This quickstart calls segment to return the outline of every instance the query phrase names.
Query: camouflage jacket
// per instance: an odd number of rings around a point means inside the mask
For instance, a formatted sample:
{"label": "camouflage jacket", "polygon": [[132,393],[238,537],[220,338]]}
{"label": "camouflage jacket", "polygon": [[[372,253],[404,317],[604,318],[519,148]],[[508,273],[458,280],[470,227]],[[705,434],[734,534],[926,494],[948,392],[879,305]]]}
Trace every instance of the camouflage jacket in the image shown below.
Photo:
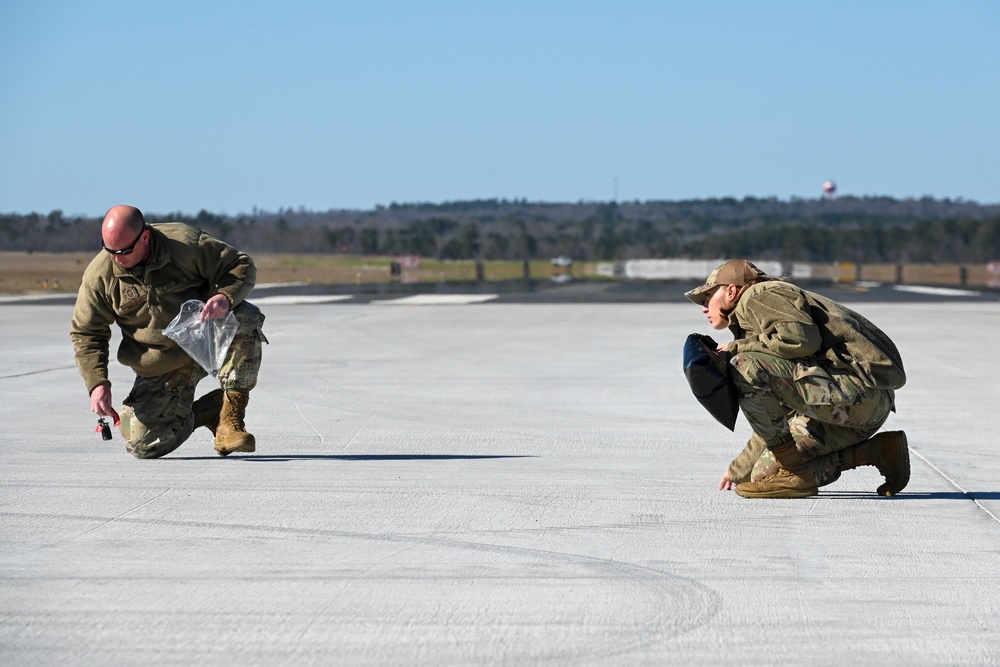
{"label": "camouflage jacket", "polygon": [[825,368],[848,371],[869,387],[898,389],[904,385],[906,378],[900,354],[889,337],[864,317],[839,303],[786,282],[769,281],[753,285],[744,292],[730,317],[730,329],[736,339],[727,347],[732,354],[753,351],[769,353],[787,359],[809,358]]}
{"label": "camouflage jacket", "polygon": [[84,273],[73,316],[70,335],[75,349],[76,362],[89,392],[108,379],[109,346],[112,322],[121,329],[122,340],[118,350],[118,361],[142,376],[157,376],[179,368],[190,359],[174,342],[161,332],[179,312],[183,302],[193,299],[204,301],[218,293],[226,294],[233,308],[246,298],[255,285],[256,271],[252,258],[198,229],[182,223],[150,224],[150,255],[145,264],[128,269],[120,267],[108,253],[102,252],[92,260]]}

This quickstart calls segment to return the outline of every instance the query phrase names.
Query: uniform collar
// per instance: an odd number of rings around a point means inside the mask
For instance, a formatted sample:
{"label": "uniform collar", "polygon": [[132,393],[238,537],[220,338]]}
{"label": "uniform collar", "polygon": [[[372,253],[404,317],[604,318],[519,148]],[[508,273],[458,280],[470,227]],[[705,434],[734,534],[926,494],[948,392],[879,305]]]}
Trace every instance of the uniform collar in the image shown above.
{"label": "uniform collar", "polygon": [[149,255],[144,263],[128,269],[123,267],[109,258],[115,277],[120,278],[125,277],[142,278],[148,271],[160,268],[170,259],[167,250],[167,238],[151,224],[146,224],[149,231]]}

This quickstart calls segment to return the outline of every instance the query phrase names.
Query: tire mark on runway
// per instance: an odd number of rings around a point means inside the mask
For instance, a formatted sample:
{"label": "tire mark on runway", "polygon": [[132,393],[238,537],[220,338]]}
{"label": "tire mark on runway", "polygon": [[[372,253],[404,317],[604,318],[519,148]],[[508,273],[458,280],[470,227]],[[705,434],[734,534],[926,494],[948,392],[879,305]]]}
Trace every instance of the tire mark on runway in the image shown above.
{"label": "tire mark on runway", "polygon": [[12,505],[16,505],[23,498],[31,494],[38,489],[35,487],[28,487],[25,491],[17,495],[16,497],[8,499],[0,503],[0,507],[6,507]]}
{"label": "tire mark on runway", "polygon": [[354,576],[347,580],[335,596],[326,604],[312,615],[293,641],[290,648],[290,653],[293,655],[299,651],[301,643],[306,634],[309,630],[323,615],[330,608],[342,597],[344,593],[353,583],[357,581],[381,563],[396,557],[405,552],[413,549],[416,545],[411,544],[400,549],[391,554],[382,557],[369,564]]}
{"label": "tire mark on runway", "polygon": [[[590,636],[555,648],[555,653],[524,655],[518,657],[523,660],[552,662],[585,661],[619,656],[668,641],[704,626],[717,615],[722,605],[722,597],[718,592],[693,579],[639,564],[565,552],[419,534],[393,533],[375,533],[246,524],[138,518],[124,516],[163,496],[164,492],[144,503],[112,518],[79,515],[0,512],[0,516],[11,515],[52,519],[98,520],[102,523],[75,537],[93,532],[113,522],[216,530],[228,530],[264,536],[333,537],[372,543],[395,543],[404,547],[368,565],[348,581],[354,583],[378,565],[420,545],[456,549],[488,555],[502,554],[580,568],[593,573],[613,591],[631,584],[647,591],[658,601],[649,608],[655,612],[645,619],[632,618],[622,622],[620,631],[612,641]],[[519,581],[545,580],[558,577],[523,573]],[[312,615],[304,632],[322,616],[322,610]],[[584,578],[571,572],[565,578]],[[324,609],[329,609],[336,600],[332,600]],[[300,634],[296,641],[301,642],[305,634]],[[631,635],[630,639],[623,639],[621,635]]]}

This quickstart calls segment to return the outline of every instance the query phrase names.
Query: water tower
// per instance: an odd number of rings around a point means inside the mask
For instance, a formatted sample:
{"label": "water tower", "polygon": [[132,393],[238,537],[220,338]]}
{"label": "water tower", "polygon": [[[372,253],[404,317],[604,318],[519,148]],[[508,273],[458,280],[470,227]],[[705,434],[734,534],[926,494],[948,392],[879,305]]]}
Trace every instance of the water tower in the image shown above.
{"label": "water tower", "polygon": [[836,183],[832,180],[827,180],[822,184],[823,198],[826,199],[833,199],[835,195],[836,191]]}

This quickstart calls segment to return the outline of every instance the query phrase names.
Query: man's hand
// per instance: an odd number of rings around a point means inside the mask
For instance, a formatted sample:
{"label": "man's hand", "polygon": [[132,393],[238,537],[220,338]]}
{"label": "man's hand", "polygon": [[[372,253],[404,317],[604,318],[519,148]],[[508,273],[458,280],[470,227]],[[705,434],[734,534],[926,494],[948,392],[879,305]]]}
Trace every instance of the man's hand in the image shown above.
{"label": "man's hand", "polygon": [[229,298],[225,295],[220,293],[213,296],[207,301],[201,312],[200,321],[223,318],[229,312],[231,304]]}
{"label": "man's hand", "polygon": [[92,411],[100,417],[107,416],[112,417],[116,426],[120,423],[120,417],[113,407],[110,383],[103,383],[95,387],[91,394],[91,405]]}
{"label": "man's hand", "polygon": [[734,483],[728,476],[728,470],[724,474],[719,484],[719,490],[732,490]]}

